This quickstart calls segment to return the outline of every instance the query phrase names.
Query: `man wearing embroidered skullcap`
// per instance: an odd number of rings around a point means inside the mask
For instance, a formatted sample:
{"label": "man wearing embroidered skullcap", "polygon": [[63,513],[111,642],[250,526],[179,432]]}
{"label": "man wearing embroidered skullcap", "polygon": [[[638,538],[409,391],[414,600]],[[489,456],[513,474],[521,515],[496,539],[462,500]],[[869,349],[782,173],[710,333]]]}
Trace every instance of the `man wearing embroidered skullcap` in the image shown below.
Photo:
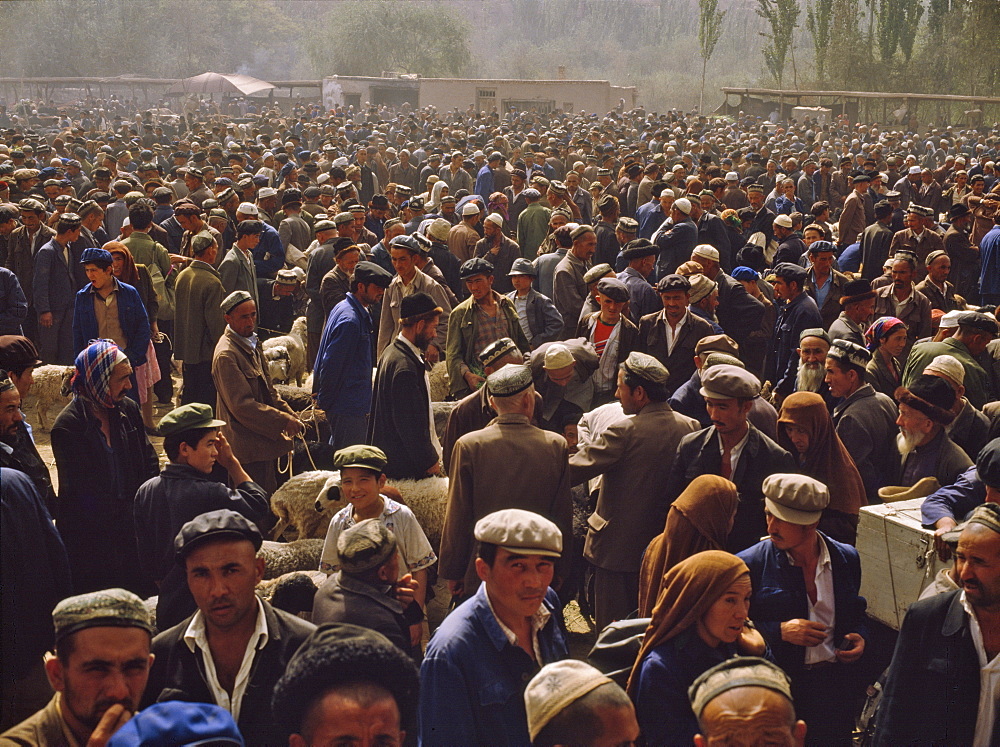
{"label": "man wearing embroidered skullcap", "polygon": [[51,432],[52,451],[56,461],[59,488],[53,514],[66,546],[72,569],[74,590],[82,592],[111,587],[122,587],[147,596],[156,591],[140,576],[131,506],[141,483],[159,474],[159,462],[145,432],[138,403],[125,395],[131,387],[132,367],[125,353],[110,340],[97,340],[78,354],[71,384],[74,397],[57,418]]}
{"label": "man wearing embroidered skullcap", "polygon": [[643,551],[665,522],[667,504],[663,499],[675,454],[682,438],[698,429],[697,421],[674,412],[667,403],[669,371],[657,359],[644,353],[632,352],[617,366],[615,394],[628,418],[616,421],[570,457],[571,478],[575,485],[603,474],[595,512],[588,519],[589,530],[583,555],[595,568],[594,603],[598,629],[631,613],[637,607],[640,563]]}
{"label": "man wearing embroidered skullcap", "polygon": [[[998,689],[996,631],[1000,625],[1000,505],[986,502],[975,509],[960,529],[953,572],[960,588],[915,602],[907,609],[888,674],[876,724],[874,744],[878,747],[906,744],[933,744],[992,745],[1000,743],[1000,693]],[[948,661],[948,667],[936,667],[935,661]]]}
{"label": "man wearing embroidered skullcap", "polygon": [[[852,546],[835,541],[816,529],[831,497],[825,484],[803,474],[770,474],[763,482],[768,537],[738,555],[749,567],[754,591],[749,615],[768,643],[776,662],[792,679],[792,693],[798,714],[809,726],[806,744],[826,747],[830,745],[850,746],[854,720],[854,703],[863,685],[855,665],[864,653],[867,631],[865,598],[859,596],[861,571],[858,552]],[[807,596],[804,578],[815,574],[815,593]],[[773,604],[767,593],[777,594],[780,600]]]}
{"label": "man wearing embroidered skullcap", "polygon": [[[531,742],[523,693],[530,678],[543,666],[569,657],[563,626],[556,619],[561,606],[552,585],[557,561],[563,552],[566,534],[553,522],[536,513],[511,507],[484,516],[475,523],[474,537],[478,544],[475,562],[476,575],[482,582],[473,595],[450,613],[431,638],[421,667],[420,738],[421,745],[523,745]],[[497,384],[505,393],[521,385],[515,371]],[[480,695],[487,690],[494,694],[485,698]],[[508,365],[500,372],[518,367]]]}
{"label": "man wearing embroidered skullcap", "polygon": [[141,598],[121,588],[110,588],[63,599],[51,612],[55,633],[55,655],[46,659],[45,668],[49,681],[56,693],[42,710],[0,735],[0,744],[48,747],[58,745],[103,744],[130,719],[138,709],[153,659],[149,649],[154,626]]}
{"label": "man wearing embroidered skullcap", "polygon": [[[491,373],[486,382],[488,401],[498,416],[484,429],[465,434],[455,442],[449,464],[449,493],[441,544],[439,574],[446,579],[453,596],[465,598],[473,594],[478,584],[471,539],[474,522],[489,513],[504,508],[517,508],[537,512],[553,518],[563,535],[566,548],[571,541],[572,509],[567,444],[560,435],[533,425],[536,396],[529,367],[522,364],[508,364]],[[565,578],[569,569],[561,562],[557,568],[558,578]]]}

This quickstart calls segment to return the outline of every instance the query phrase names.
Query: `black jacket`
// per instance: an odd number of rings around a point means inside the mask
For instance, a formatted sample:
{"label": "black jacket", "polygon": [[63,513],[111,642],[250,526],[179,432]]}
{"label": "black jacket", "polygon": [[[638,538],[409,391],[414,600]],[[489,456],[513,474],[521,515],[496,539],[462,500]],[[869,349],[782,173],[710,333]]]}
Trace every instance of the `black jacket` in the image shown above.
{"label": "black jacket", "polygon": [[430,439],[430,414],[424,364],[403,341],[396,339],[386,347],[379,358],[374,384],[374,394],[367,441],[383,450],[388,458],[386,476],[395,479],[421,479],[427,476],[427,471],[438,462],[439,456]]}
{"label": "black jacket", "polygon": [[[796,473],[798,469],[793,456],[751,424],[748,436],[731,479],[738,487],[739,501],[732,530],[729,536],[726,549],[735,553],[754,545],[767,533],[764,513],[763,480],[769,475],[776,473]],[[686,435],[679,444],[667,490],[667,497],[671,504],[695,477],[705,474],[721,475],[722,459],[719,438],[713,425],[702,430]]]}
{"label": "black jacket", "polygon": [[[968,745],[973,741],[980,694],[979,661],[971,635],[968,616],[960,602],[961,590],[957,590],[918,601],[910,606],[904,619],[891,663],[878,716],[874,744],[878,747],[901,745]],[[1000,744],[1000,718],[993,725],[991,744]]]}
{"label": "black jacket", "polygon": [[142,483],[159,473],[159,465],[156,453],[146,437],[138,404],[127,396],[110,414],[111,446],[105,441],[99,422],[82,399],[75,397],[58,416],[51,431],[51,444],[58,471],[58,491],[54,514],[73,569],[74,593],[117,587],[123,587],[143,596],[155,593],[139,572],[133,516],[133,505],[136,491]]}
{"label": "black jacket", "polygon": [[231,490],[226,484],[227,474],[218,464],[213,475],[206,475],[187,465],[171,463],[157,476],[145,482],[136,493],[133,511],[140,569],[147,582],[159,585],[157,619],[160,629],[165,629],[194,613],[196,606],[188,588],[184,571],[174,560],[174,539],[184,524],[203,513],[226,508],[239,513],[249,520],[259,525],[270,517],[269,499],[265,491],[254,482],[246,482]]}
{"label": "black jacket", "polygon": [[[285,672],[288,663],[297,650],[315,629],[314,625],[262,602],[269,640],[255,655],[249,681],[242,700],[238,725],[247,745],[273,746],[287,743],[288,736],[278,724],[271,711],[271,695],[277,681]],[[153,703],[174,700],[186,702],[216,703],[204,676],[204,666],[200,650],[191,651],[183,638],[193,616],[156,636],[151,645],[156,658],[150,672],[141,707],[145,708]]]}

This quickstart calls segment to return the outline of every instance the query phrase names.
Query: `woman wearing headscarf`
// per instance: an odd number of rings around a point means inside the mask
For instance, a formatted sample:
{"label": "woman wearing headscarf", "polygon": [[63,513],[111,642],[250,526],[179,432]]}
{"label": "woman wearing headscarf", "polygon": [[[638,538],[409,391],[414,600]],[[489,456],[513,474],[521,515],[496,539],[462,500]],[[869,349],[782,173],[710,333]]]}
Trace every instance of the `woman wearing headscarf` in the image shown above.
{"label": "woman wearing headscarf", "polygon": [[131,386],[132,369],[127,356],[112,340],[96,340],[78,354],[71,382],[74,397],[56,419],[50,437],[58,474],[58,491],[54,514],[72,566],[74,594],[120,586],[143,596],[155,593],[144,581],[139,569],[133,515],[134,497],[139,486],[159,473],[158,457],[145,435],[138,403],[125,395]]}
{"label": "woman wearing headscarf", "polygon": [[823,513],[819,526],[820,531],[836,540],[853,546],[856,541],[858,520],[860,507],[867,504],[864,484],[856,465],[834,428],[830,414],[822,397],[814,392],[797,392],[790,395],[783,401],[779,416],[778,443],[796,457],[800,472],[826,485],[830,495],[830,503]]}
{"label": "woman wearing headscarf", "polygon": [[428,213],[436,213],[440,210],[441,200],[444,196],[449,194],[449,185],[443,180],[439,180],[434,183],[431,189],[429,201],[426,203],[425,208]]}
{"label": "woman wearing headscarf", "polygon": [[892,398],[895,391],[901,384],[902,365],[899,359],[906,347],[907,341],[907,331],[904,321],[894,317],[881,317],[870,326],[865,334],[868,349],[872,352],[872,358],[867,367],[869,381],[876,390]]}
{"label": "woman wearing headscarf", "polygon": [[104,246],[111,253],[113,260],[112,269],[114,275],[119,281],[130,285],[136,289],[146,310],[150,325],[151,334],[145,363],[135,368],[135,375],[144,425],[148,433],[152,435],[154,430],[152,388],[162,377],[152,340],[158,340],[157,316],[159,305],[150,274],[145,264],[136,264],[129,248],[119,242],[110,242]]}
{"label": "woman wearing headscarf", "polygon": [[689,703],[687,689],[700,674],[719,663],[740,654],[762,655],[768,652],[760,633],[747,626],[749,606],[752,591],[749,570],[742,560],[731,554],[719,551],[705,551],[687,558],[666,572],[658,598],[638,656],[630,676],[627,689],[636,706],[636,714],[646,742],[652,745],[690,745],[699,727]]}
{"label": "woman wearing headscarf", "polygon": [[651,617],[666,572],[688,557],[707,550],[723,550],[732,527],[738,500],[737,488],[732,482],[719,476],[706,474],[696,477],[672,504],[668,512],[663,532],[651,541],[645,552],[640,570],[638,617]]}

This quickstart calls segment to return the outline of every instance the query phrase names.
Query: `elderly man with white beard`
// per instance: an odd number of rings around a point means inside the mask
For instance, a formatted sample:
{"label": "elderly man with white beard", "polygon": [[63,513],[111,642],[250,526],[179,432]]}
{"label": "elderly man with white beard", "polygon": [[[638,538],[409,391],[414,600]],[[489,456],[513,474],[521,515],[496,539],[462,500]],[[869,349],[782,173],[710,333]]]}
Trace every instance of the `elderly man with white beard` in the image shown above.
{"label": "elderly man with white beard", "polygon": [[948,382],[938,376],[922,374],[907,387],[899,387],[894,394],[899,406],[897,446],[901,456],[901,471],[898,485],[909,487],[926,477],[935,477],[941,485],[951,485],[963,471],[972,466],[972,462],[964,451],[950,439],[945,429],[954,419],[953,409],[956,401],[956,392]]}
{"label": "elderly man with white beard", "polygon": [[794,390],[800,392],[804,391],[813,392],[822,396],[827,406],[831,411],[835,403],[825,379],[825,360],[832,343],[829,334],[821,328],[806,328],[800,334],[799,346],[796,351],[799,357],[799,361]]}

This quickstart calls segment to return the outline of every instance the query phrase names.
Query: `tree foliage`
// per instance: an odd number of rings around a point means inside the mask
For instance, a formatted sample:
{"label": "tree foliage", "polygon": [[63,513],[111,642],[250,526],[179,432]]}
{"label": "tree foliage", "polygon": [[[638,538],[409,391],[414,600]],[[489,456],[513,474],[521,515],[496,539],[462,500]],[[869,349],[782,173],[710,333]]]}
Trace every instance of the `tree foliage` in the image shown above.
{"label": "tree foliage", "polygon": [[721,37],[726,11],[718,11],[718,0],[699,0],[699,20],[698,37],[701,56],[703,60],[701,91],[699,107],[699,112],[703,111],[705,82],[707,63],[712,56]]}
{"label": "tree foliage", "polygon": [[812,38],[817,79],[822,85],[826,78],[826,68],[827,52],[830,46],[834,7],[834,0],[814,0],[807,8],[806,25]]}
{"label": "tree foliage", "polygon": [[469,66],[471,58],[468,26],[449,8],[436,4],[391,2],[387,0],[355,0],[338,4],[321,20],[322,31],[311,39],[307,46],[314,66],[322,75],[380,76],[383,71],[415,73],[428,77],[454,77],[463,74]]}
{"label": "tree foliage", "polygon": [[757,0],[756,13],[767,22],[769,31],[760,33],[767,41],[762,50],[766,66],[780,88],[782,84],[786,59],[791,48],[800,10],[798,0]]}

